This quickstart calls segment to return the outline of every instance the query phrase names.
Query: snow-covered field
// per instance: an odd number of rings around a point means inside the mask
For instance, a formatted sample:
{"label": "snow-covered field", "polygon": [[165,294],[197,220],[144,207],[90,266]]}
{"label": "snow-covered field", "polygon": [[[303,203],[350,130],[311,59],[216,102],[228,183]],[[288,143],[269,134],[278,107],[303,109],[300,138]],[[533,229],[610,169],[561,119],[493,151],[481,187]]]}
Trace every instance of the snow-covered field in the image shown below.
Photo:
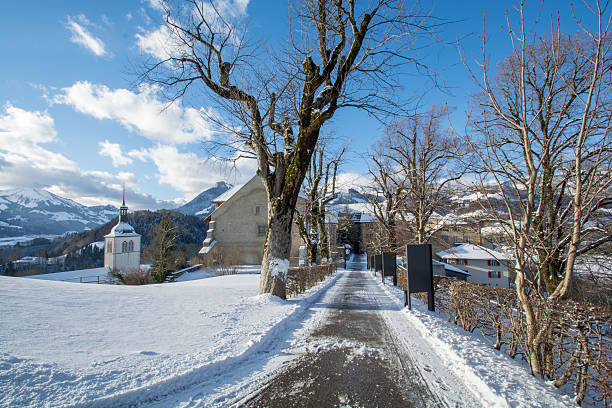
{"label": "snow-covered field", "polygon": [[37,238],[43,238],[52,239],[63,235],[23,235],[21,236],[16,236],[10,237],[0,238],[0,246],[12,246],[16,244],[30,241]]}
{"label": "snow-covered field", "polygon": [[94,268],[61,272],[26,276],[25,278],[42,280],[61,281],[95,283],[99,281],[106,281],[111,280],[110,269],[103,267]]}
{"label": "snow-covered field", "polygon": [[265,353],[261,346],[298,311],[304,309],[310,298],[328,282],[321,284],[297,299],[285,301],[269,296],[257,296],[260,275],[241,274],[169,284],[141,286],[93,285],[0,276],[0,406],[123,406],[152,400],[195,383],[202,383],[224,371],[234,371],[240,376],[240,361],[255,353]]}

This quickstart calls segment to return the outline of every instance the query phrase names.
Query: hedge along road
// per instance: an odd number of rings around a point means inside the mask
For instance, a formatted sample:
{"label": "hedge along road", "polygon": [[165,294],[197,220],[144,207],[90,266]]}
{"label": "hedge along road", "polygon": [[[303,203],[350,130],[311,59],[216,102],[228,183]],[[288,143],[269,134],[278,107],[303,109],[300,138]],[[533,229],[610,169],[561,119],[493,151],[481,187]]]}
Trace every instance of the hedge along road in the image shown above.
{"label": "hedge along road", "polygon": [[[336,282],[335,287],[318,306],[324,305],[329,310],[319,327],[312,332],[306,343],[305,352],[256,391],[252,393],[247,401],[241,401],[239,405],[254,407],[372,407],[438,407],[447,405],[436,395],[435,388],[441,384],[428,384],[417,367],[423,366],[414,362],[391,330],[382,314],[386,310],[402,310],[370,276],[371,272],[360,271],[366,266],[362,261],[346,265],[351,271],[347,272]],[[466,406],[474,406],[475,401],[469,397]],[[464,405],[455,400],[452,405]]]}

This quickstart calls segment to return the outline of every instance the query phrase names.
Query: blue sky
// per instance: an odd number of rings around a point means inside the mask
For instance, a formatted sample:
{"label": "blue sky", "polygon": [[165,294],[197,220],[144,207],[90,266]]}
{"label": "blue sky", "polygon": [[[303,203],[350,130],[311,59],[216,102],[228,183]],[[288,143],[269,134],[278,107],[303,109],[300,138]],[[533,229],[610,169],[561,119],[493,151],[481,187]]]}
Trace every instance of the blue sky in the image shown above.
{"label": "blue sky", "polygon": [[[164,102],[154,88],[137,85],[134,66],[141,62],[148,38],[159,28],[159,11],[150,0],[100,1],[39,1],[6,2],[0,17],[0,189],[39,187],[88,205],[119,203],[122,185],[126,184],[130,208],[159,208],[180,204],[221,180],[234,183],[243,181],[254,173],[254,162],[242,162],[236,172],[230,172],[207,159],[201,142],[212,130],[197,109],[210,109],[205,99],[195,106],[176,104],[161,113]],[[490,42],[489,55],[496,62],[512,51],[505,25],[505,10],[512,7],[513,2],[491,1],[438,1],[433,6],[433,15],[455,21],[442,29],[441,38],[450,44],[459,37],[467,55],[479,53],[484,13]],[[448,89],[435,89],[428,80],[416,76],[407,79],[402,94],[418,96],[423,110],[433,103],[454,107],[452,121],[457,129],[462,129],[470,96],[476,91],[459,59],[456,45],[439,45],[427,51],[427,63],[438,70]],[[350,144],[349,160],[343,167],[345,181],[367,172],[362,156],[382,133],[382,126],[362,111],[341,111],[330,124],[340,141]],[[216,0],[224,3],[247,21],[251,35],[273,45],[287,30],[287,7],[284,1],[242,0]],[[564,32],[576,31],[568,2],[547,1],[544,5],[542,21],[549,24],[551,12],[559,8]],[[540,2],[528,2],[529,14],[537,13]]]}

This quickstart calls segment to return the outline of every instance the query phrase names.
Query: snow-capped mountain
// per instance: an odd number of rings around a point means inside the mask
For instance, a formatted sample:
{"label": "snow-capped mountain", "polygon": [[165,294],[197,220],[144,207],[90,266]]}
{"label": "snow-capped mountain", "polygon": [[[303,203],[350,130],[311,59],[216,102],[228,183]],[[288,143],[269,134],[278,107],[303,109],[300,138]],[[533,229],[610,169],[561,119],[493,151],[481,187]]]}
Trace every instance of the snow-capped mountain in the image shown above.
{"label": "snow-capped mountain", "polygon": [[176,209],[178,211],[186,215],[195,215],[199,217],[206,218],[214,209],[214,204],[212,204],[212,200],[230,189],[232,185],[222,181],[216,183],[216,185],[202,192],[191,201]]}
{"label": "snow-capped mountain", "polygon": [[32,188],[24,188],[14,190],[0,191],[0,238],[29,235],[58,235],[73,231],[81,231],[92,228],[107,222],[118,214],[118,210],[112,206],[95,206],[87,207],[72,200],[60,197],[44,190]]}
{"label": "snow-capped mountain", "polygon": [[350,188],[345,192],[341,191],[336,194],[334,198],[330,203],[331,205],[348,204],[360,204],[367,203],[374,198],[369,197],[365,194],[351,188]]}

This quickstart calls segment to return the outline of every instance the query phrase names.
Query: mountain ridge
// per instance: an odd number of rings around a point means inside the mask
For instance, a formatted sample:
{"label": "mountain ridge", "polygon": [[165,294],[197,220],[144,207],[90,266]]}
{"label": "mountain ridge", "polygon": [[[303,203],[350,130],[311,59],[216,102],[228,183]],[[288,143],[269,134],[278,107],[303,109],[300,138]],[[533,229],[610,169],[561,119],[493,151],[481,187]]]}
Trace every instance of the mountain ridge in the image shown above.
{"label": "mountain ridge", "polygon": [[29,235],[60,235],[72,231],[79,232],[96,227],[107,222],[117,215],[118,209],[111,205],[101,206],[85,206],[73,200],[61,197],[42,189],[28,187],[24,188],[0,191],[0,238]]}

